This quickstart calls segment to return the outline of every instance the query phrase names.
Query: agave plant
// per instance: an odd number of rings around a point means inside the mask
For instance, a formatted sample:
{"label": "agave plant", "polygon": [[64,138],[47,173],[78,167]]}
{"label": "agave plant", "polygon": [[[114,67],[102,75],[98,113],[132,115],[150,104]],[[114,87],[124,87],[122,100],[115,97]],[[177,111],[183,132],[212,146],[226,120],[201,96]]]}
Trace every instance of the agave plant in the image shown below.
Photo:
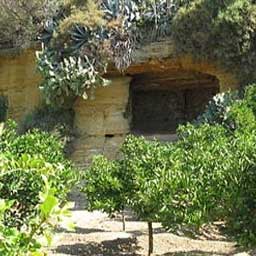
{"label": "agave plant", "polygon": [[90,33],[89,29],[83,26],[75,25],[71,34],[71,38],[73,42],[72,47],[74,50],[78,50],[84,45],[90,41]]}
{"label": "agave plant", "polygon": [[[59,23],[68,13],[66,10],[60,11],[51,19],[46,24],[44,31],[41,36],[41,41],[47,46],[45,49],[47,55],[52,57],[44,59],[44,54],[40,55],[39,67],[45,78],[48,82],[43,84],[42,89],[47,95],[54,94],[58,96],[68,91],[72,94],[82,96],[84,85],[88,83],[94,87],[97,81],[99,85],[105,84],[105,80],[101,77],[105,73],[108,62],[114,63],[117,69],[122,72],[133,62],[133,54],[136,47],[140,47],[149,41],[154,41],[164,37],[170,35],[170,24],[173,17],[180,5],[189,0],[101,0],[99,6],[100,9],[106,22],[100,24],[95,27],[89,27],[86,22],[75,23],[66,31],[66,35],[62,36],[60,45],[57,38],[52,36],[58,32]],[[65,59],[72,60],[69,58],[74,58],[76,65],[72,65],[73,61],[68,64]],[[87,73],[88,69],[94,70]],[[80,11],[86,10],[82,8]],[[90,79],[87,83],[86,79]],[[53,90],[51,88],[59,88]],[[75,84],[75,86],[69,84]]]}
{"label": "agave plant", "polygon": [[55,23],[53,19],[49,20],[45,23],[45,24],[44,28],[39,37],[39,39],[44,45],[48,45],[50,42],[53,36],[53,34],[57,26],[56,21]]}

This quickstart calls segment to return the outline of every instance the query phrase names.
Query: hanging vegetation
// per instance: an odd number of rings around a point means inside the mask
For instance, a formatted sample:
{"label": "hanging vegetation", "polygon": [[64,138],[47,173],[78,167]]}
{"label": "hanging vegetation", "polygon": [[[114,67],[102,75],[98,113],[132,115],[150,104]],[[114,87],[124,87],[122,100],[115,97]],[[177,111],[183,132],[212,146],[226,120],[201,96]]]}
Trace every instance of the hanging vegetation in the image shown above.
{"label": "hanging vegetation", "polygon": [[256,80],[254,69],[256,62],[256,8],[254,0],[230,0],[224,1],[216,0],[212,1],[208,0],[114,0],[82,1],[70,0],[64,2],[59,10],[46,24],[41,40],[44,46],[43,51],[38,54],[38,66],[44,77],[44,81],[41,86],[48,103],[54,103],[63,104],[67,97],[83,96],[84,100],[88,98],[88,91],[98,86],[106,86],[110,82],[102,77],[106,73],[108,63],[112,62],[122,72],[132,63],[134,50],[144,44],[171,36],[173,40],[176,54],[189,54],[198,59],[209,59],[217,62],[225,68],[237,71],[238,77],[243,84]]}
{"label": "hanging vegetation", "polygon": [[48,21],[41,37],[44,46],[42,52],[38,53],[38,66],[44,78],[41,88],[45,96],[48,103],[63,104],[67,97],[71,97],[80,96],[87,100],[89,91],[97,86],[106,86],[110,82],[102,77],[106,72],[108,63],[113,62],[119,71],[124,71],[132,62],[134,49],[146,42],[155,40],[170,35],[170,23],[179,7],[183,5],[184,1],[161,0],[157,1],[127,0],[120,0],[114,1],[110,0],[96,1],[89,0],[85,1],[67,1],[56,15]]}
{"label": "hanging vegetation", "polygon": [[38,67],[44,78],[41,88],[48,103],[62,105],[69,98],[75,99],[78,95],[86,99],[90,96],[87,92],[98,86],[107,86],[110,82],[103,77],[107,70],[108,63],[114,63],[118,70],[122,72],[132,63],[134,50],[144,44],[164,38],[168,36],[174,44],[175,54],[188,54],[199,60],[204,59],[215,62],[236,75],[243,85],[256,81],[256,4],[255,0],[101,0],[42,0],[38,1],[32,0],[22,1],[6,0],[0,0],[0,47],[13,47],[20,46],[24,47],[37,38],[38,31],[43,45],[42,51],[38,53]]}
{"label": "hanging vegetation", "polygon": [[0,48],[25,48],[30,47],[32,42],[35,42],[38,32],[40,32],[44,24],[49,18],[53,16],[55,12],[59,9],[62,0],[0,0]]}
{"label": "hanging vegetation", "polygon": [[172,29],[173,33],[172,36],[175,46],[176,53],[181,54],[189,54],[198,59],[204,59],[217,62],[224,68],[235,74],[242,84],[245,85],[256,81],[256,74],[255,70],[256,62],[256,0],[195,0],[188,6],[181,8],[173,20]]}

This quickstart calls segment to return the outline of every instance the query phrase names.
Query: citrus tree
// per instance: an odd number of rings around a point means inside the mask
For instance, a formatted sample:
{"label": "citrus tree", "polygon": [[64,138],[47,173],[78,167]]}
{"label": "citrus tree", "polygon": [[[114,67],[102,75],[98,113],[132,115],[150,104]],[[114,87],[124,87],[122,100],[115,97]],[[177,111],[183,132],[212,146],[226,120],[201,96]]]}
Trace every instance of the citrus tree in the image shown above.
{"label": "citrus tree", "polygon": [[[252,217],[256,209],[254,188],[256,183],[254,176],[256,149],[256,143],[255,94],[255,86],[249,86],[242,97],[229,101],[228,106],[223,100],[223,113],[218,110],[216,114],[210,115],[201,123],[189,124],[180,127],[178,131],[179,140],[175,143],[162,143],[155,141],[148,141],[141,137],[128,136],[122,147],[120,160],[114,161],[109,161],[105,158],[100,157],[94,168],[99,169],[101,174],[92,175],[92,172],[88,173],[88,186],[92,185],[91,193],[97,195],[99,210],[106,201],[115,208],[119,210],[119,202],[123,202],[127,206],[141,219],[148,222],[149,234],[149,256],[153,251],[153,233],[152,222],[161,222],[165,228],[172,231],[183,230],[188,234],[193,235],[204,225],[221,219],[226,221],[228,229],[235,232],[235,236],[243,244],[255,244],[255,224]],[[104,185],[102,191],[102,185],[96,186],[99,175]]]}
{"label": "citrus tree", "polygon": [[88,208],[90,211],[97,210],[101,210],[105,212],[111,216],[115,213],[123,213],[123,230],[125,230],[125,221],[124,210],[128,200],[127,191],[130,191],[129,187],[123,182],[120,171],[120,165],[119,161],[110,161],[103,156],[98,156],[93,159],[92,165],[85,171],[84,177],[86,185],[82,187],[82,191],[86,194],[86,198],[88,203]]}
{"label": "citrus tree", "polygon": [[63,153],[63,146],[56,137],[47,133],[34,130],[26,134],[20,135],[17,132],[17,126],[14,122],[8,121],[5,125],[0,137],[0,238],[0,254],[8,256],[44,255],[41,249],[42,245],[39,238],[43,238],[50,244],[53,229],[59,222],[64,215],[68,214],[66,204],[67,200],[67,196],[77,180],[77,176],[74,168],[70,161],[66,160]]}

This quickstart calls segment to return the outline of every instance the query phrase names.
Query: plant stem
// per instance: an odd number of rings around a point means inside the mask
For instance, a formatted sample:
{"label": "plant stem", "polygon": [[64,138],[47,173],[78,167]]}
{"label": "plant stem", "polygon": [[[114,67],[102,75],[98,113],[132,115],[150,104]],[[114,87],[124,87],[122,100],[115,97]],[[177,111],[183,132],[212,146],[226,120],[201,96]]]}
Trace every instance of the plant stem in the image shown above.
{"label": "plant stem", "polygon": [[148,237],[149,235],[148,240],[148,256],[150,256],[153,252],[153,227],[152,222],[148,222]]}
{"label": "plant stem", "polygon": [[126,226],[125,213],[124,208],[122,211],[122,221],[123,227],[123,231],[126,231]]}
{"label": "plant stem", "polygon": [[37,225],[32,229],[30,234],[29,237],[28,242],[27,244],[29,248],[30,246],[30,244],[36,233],[46,221],[46,220],[47,219],[43,218],[38,225]]}

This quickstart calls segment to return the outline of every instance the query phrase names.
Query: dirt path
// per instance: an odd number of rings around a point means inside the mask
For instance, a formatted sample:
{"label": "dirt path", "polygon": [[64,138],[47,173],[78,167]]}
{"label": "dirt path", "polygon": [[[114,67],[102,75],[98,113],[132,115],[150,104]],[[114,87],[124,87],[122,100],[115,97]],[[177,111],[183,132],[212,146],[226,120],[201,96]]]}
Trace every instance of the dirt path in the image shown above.
{"label": "dirt path", "polygon": [[[69,256],[73,255],[90,256],[138,256],[147,255],[147,226],[145,222],[129,221],[127,223],[127,228],[126,232],[122,232],[122,225],[121,221],[109,219],[106,215],[99,212],[90,213],[85,211],[73,211],[72,218],[77,227],[75,232],[68,232],[64,230],[61,232],[57,233],[56,240],[52,249],[51,256]],[[194,240],[178,236],[165,232],[157,222],[154,226],[155,233],[154,238],[155,248],[154,250],[155,256],[170,256],[174,255],[181,256],[187,255],[191,256],[200,255],[236,255],[236,248],[234,243],[223,241]],[[244,256],[248,254],[241,253],[237,255]]]}

